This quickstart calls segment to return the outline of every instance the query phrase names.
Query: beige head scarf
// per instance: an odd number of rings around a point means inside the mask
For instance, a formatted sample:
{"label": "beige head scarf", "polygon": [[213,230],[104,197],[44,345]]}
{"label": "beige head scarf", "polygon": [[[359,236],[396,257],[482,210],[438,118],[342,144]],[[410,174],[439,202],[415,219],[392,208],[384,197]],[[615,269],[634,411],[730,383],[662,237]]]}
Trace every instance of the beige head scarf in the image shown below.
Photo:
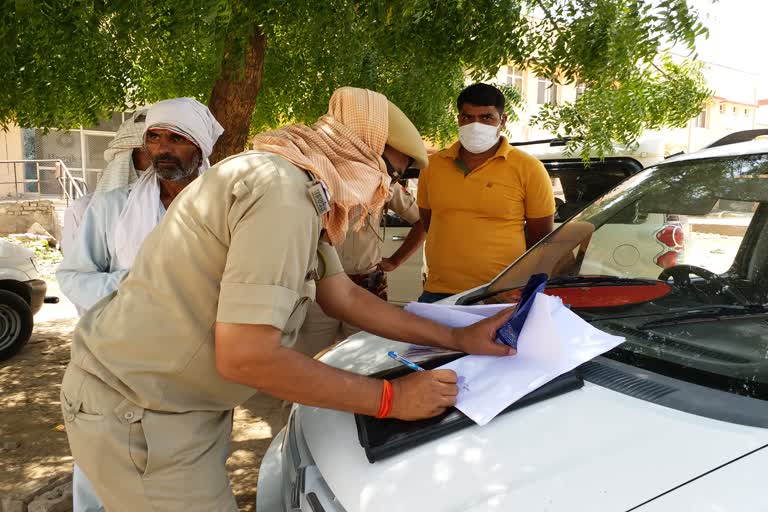
{"label": "beige head scarf", "polygon": [[324,216],[323,223],[331,243],[336,244],[344,239],[348,227],[349,209],[359,208],[363,222],[369,212],[379,212],[387,199],[390,180],[381,157],[388,137],[388,100],[384,95],[368,90],[349,87],[344,87],[335,91],[330,100],[328,114],[320,118],[313,126],[293,125],[258,135],[253,139],[254,149],[269,152],[281,156],[324,182],[331,196],[331,211]]}

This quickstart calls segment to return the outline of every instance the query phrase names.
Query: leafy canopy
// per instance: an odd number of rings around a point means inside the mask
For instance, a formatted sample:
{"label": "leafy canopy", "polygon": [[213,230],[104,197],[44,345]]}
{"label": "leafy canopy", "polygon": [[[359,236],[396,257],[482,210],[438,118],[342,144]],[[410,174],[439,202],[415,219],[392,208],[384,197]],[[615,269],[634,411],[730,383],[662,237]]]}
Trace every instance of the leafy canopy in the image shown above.
{"label": "leafy canopy", "polygon": [[[587,90],[575,103],[545,107],[535,121],[562,135],[575,135],[586,148],[605,152],[612,140],[630,144],[647,128],[682,125],[697,114],[708,95],[697,65],[659,56],[673,46],[687,48],[693,56],[695,38],[707,32],[684,0],[326,0],[259,1],[251,0],[2,0],[4,16],[0,20],[0,70],[0,123],[63,128],[90,123],[112,111],[173,96],[193,96],[205,102],[219,77],[225,52],[243,56],[249,36],[259,27],[267,41],[262,81],[250,131],[259,131],[294,121],[310,123],[325,112],[331,91],[344,84],[379,90],[400,106],[413,120],[425,136],[442,145],[456,136],[454,100],[467,79],[486,80],[507,63],[521,65],[562,83],[581,81]],[[513,105],[521,99],[515,90],[506,89]]]}

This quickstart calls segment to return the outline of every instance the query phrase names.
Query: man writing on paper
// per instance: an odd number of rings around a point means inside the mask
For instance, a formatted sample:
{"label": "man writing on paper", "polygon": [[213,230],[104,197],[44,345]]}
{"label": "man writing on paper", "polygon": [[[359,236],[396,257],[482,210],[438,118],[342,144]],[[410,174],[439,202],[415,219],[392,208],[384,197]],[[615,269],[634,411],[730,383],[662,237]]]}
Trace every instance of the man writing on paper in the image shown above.
{"label": "man writing on paper", "polygon": [[[233,409],[259,390],[289,401],[377,416],[415,419],[435,416],[456,402],[456,374],[449,371],[420,372],[389,382],[337,370],[291,349],[310,302],[316,297],[326,313],[385,337],[479,354],[509,355],[510,349],[495,342],[495,333],[511,313],[503,313],[464,329],[451,329],[408,314],[355,285],[343,272],[337,254],[329,244],[344,240],[351,209],[363,215],[383,207],[390,182],[382,154],[401,172],[422,140],[406,116],[381,94],[361,89],[341,88],[331,96],[328,113],[312,126],[294,125],[255,137],[253,150],[222,161],[189,186],[173,203],[159,225],[147,238],[120,289],[101,300],[82,318],[74,333],[71,360],[62,383],[61,400],[70,446],[77,463],[87,472],[106,507],[120,510],[207,511],[237,511],[222,455],[229,441]],[[409,147],[399,150],[388,144],[391,137],[408,133]]]}

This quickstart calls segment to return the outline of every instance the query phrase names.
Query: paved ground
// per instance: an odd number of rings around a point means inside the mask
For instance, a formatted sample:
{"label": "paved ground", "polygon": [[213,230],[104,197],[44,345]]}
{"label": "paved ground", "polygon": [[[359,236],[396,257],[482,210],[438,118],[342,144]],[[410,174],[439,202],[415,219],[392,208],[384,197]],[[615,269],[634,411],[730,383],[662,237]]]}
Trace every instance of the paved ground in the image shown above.
{"label": "paved ground", "polygon": [[[37,316],[33,337],[20,354],[0,364],[0,408],[2,415],[0,428],[0,499],[10,495],[25,496],[54,479],[71,473],[72,461],[61,419],[59,397],[60,382],[69,358],[70,336],[76,322],[76,314],[73,306],[60,295],[54,282],[49,293],[62,297],[60,304],[46,304]],[[282,427],[279,401],[263,395],[258,395],[236,410],[230,456],[227,465],[241,511],[255,510],[255,493],[260,461],[272,438]]]}

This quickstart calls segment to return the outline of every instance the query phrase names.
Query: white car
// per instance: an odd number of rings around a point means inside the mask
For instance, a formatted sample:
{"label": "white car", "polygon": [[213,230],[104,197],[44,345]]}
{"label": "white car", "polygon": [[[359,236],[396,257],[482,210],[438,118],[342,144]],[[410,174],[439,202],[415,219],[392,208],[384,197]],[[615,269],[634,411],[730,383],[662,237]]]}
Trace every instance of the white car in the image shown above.
{"label": "white car", "polygon": [[[295,405],[288,426],[276,436],[261,463],[257,497],[257,511],[354,512],[428,511],[669,512],[692,511],[755,512],[768,510],[765,476],[768,461],[768,213],[768,140],[719,147],[665,161],[637,174],[572,217],[485,287],[446,299],[447,304],[513,302],[532,273],[546,272],[550,277],[546,293],[561,297],[577,314],[600,329],[627,338],[624,344],[576,369],[583,385],[504,413],[482,427],[473,424],[442,433],[436,428],[445,418],[414,423],[395,420],[367,421],[383,431],[380,439],[361,437],[354,414]],[[720,201],[737,202],[752,212],[744,234],[713,245],[700,244],[699,266],[678,263],[650,279],[606,270],[600,276],[581,271],[591,265],[590,247],[602,241],[597,235],[628,208],[641,214],[718,216]],[[321,356],[325,363],[361,374],[374,374],[397,365],[386,356],[388,350],[405,350],[404,345],[361,332]],[[725,272],[710,265],[709,251],[730,261]]]}
{"label": "white car", "polygon": [[0,240],[0,361],[7,359],[14,355],[26,344],[30,337],[33,329],[33,317],[41,308],[45,299],[47,285],[38,272],[33,251],[5,240]]}

